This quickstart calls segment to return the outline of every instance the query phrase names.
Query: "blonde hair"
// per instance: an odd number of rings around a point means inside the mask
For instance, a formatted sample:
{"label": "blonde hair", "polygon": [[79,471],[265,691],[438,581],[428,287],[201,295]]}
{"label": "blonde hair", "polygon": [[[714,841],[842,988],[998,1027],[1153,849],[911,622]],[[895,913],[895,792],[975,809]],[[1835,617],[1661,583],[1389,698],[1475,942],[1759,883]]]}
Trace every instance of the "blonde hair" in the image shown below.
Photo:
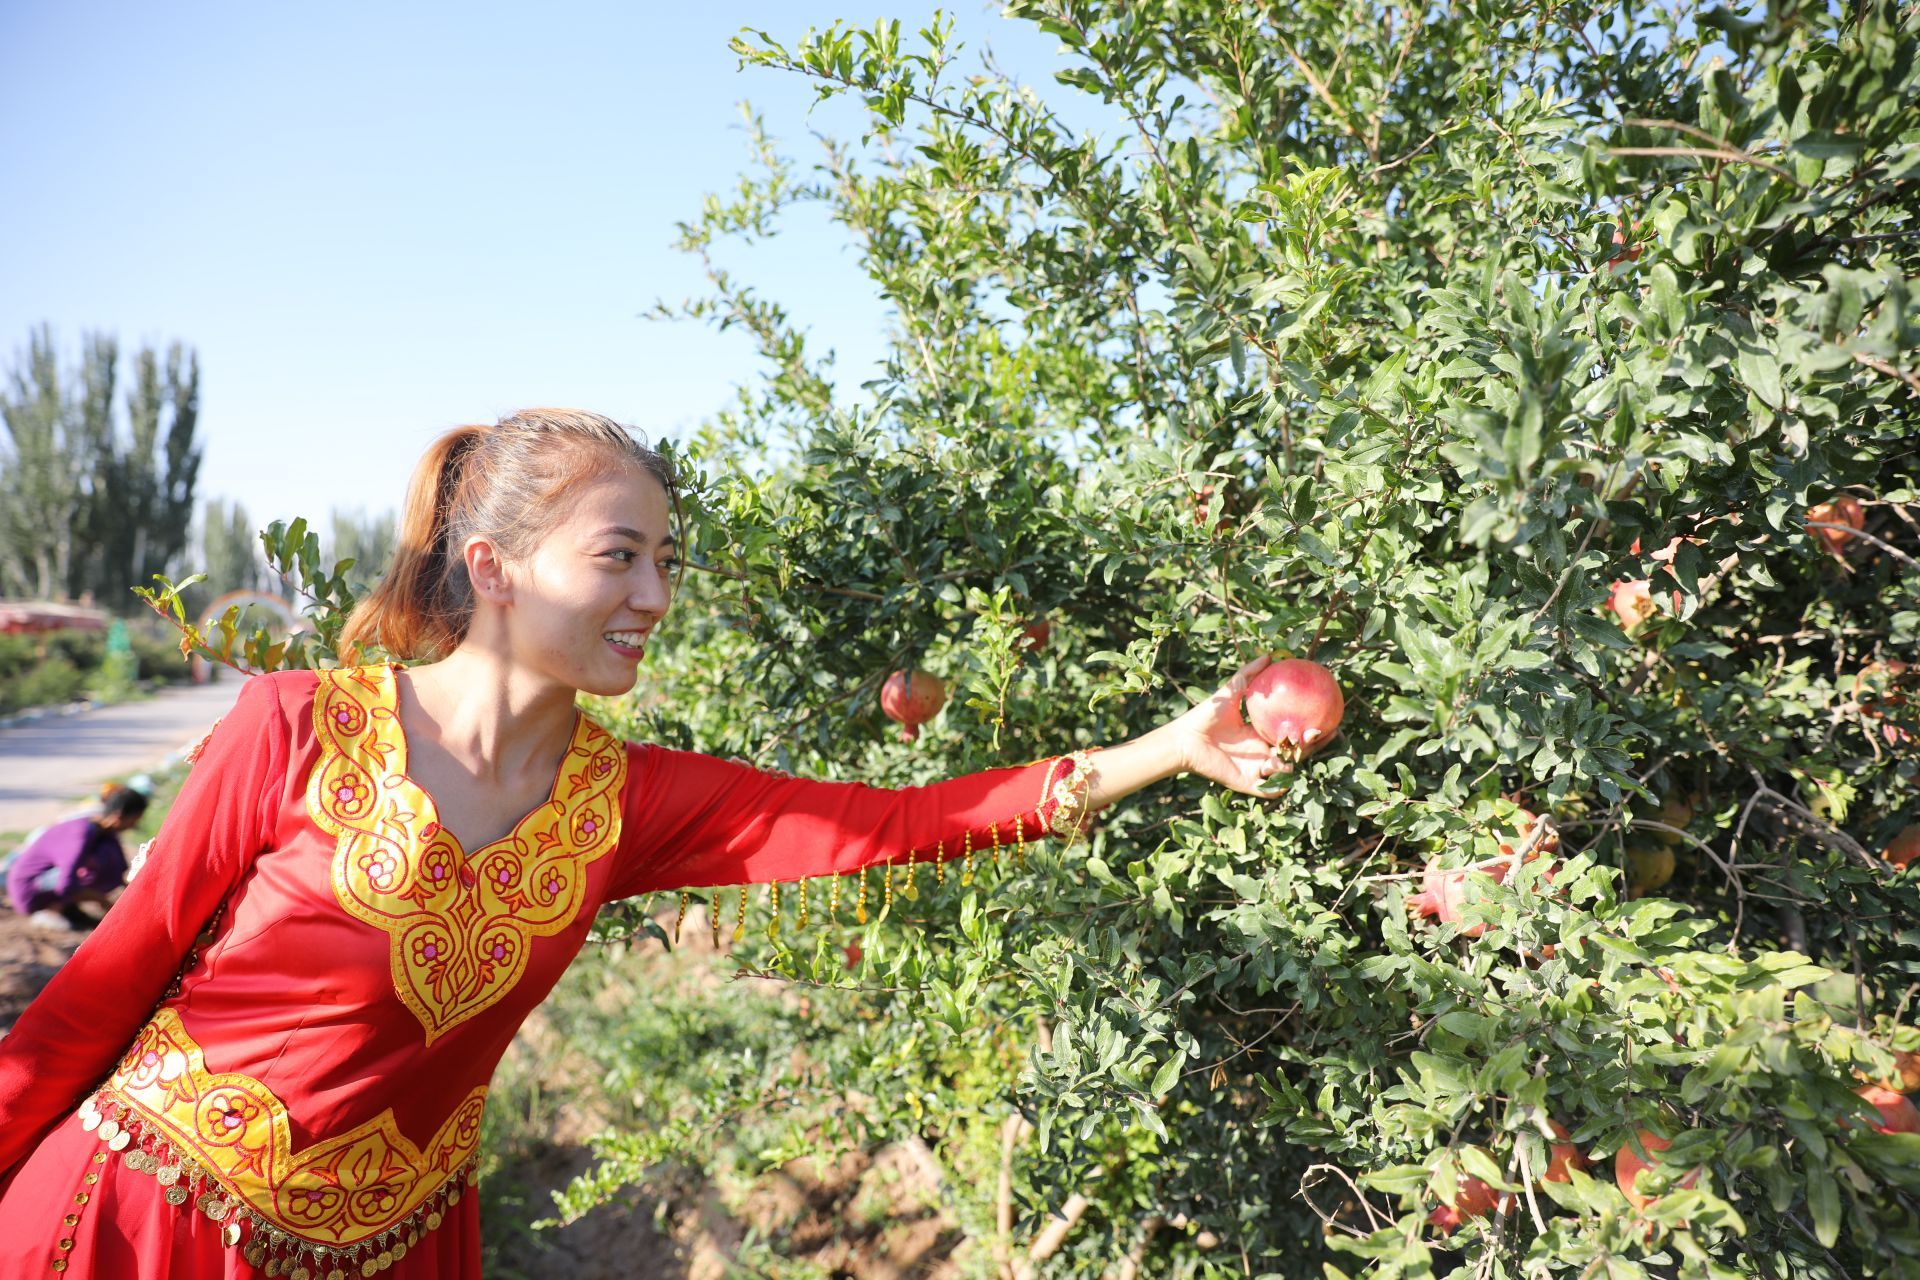
{"label": "blonde hair", "polygon": [[685,546],[678,478],[670,461],[613,420],[581,409],[525,409],[490,425],[462,425],[440,435],[415,467],[409,484],[392,563],[378,585],[354,608],[343,630],[339,646],[343,661],[358,662],[363,648],[377,644],[401,661],[443,657],[463,640],[473,617],[474,597],[462,552],[468,538],[487,536],[508,559],[524,558],[558,522],[564,492],[636,466],[662,483],[672,505],[676,538]]}

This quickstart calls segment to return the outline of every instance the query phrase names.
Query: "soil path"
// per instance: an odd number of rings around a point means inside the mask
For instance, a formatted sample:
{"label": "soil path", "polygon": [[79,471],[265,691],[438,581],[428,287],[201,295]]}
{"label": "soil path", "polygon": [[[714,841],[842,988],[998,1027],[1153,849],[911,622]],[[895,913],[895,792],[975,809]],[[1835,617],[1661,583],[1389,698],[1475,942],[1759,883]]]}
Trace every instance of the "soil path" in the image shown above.
{"label": "soil path", "polygon": [[205,685],[172,686],[147,699],[63,715],[50,715],[32,722],[0,729],[0,832],[25,832],[65,814],[112,776],[152,766],[197,740],[233,705],[244,682],[236,677]]}

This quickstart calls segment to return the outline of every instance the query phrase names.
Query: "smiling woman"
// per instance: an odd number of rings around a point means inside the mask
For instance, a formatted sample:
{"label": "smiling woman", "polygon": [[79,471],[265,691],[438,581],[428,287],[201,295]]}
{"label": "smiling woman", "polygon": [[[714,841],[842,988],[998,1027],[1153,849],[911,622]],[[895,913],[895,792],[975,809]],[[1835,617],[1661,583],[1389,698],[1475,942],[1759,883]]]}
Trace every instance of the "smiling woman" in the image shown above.
{"label": "smiling woman", "polygon": [[[1076,831],[1087,811],[1187,767],[1251,794],[1277,764],[1236,706],[1260,657],[1205,704],[1093,761],[1085,751],[902,790],[794,779],[690,752],[619,740],[575,708],[578,693],[625,694],[677,583],[680,513],[671,465],[612,420],[573,410],[535,410],[444,434],[415,471],[394,567],[349,622],[345,643],[357,665],[255,677],[215,731],[123,900],[0,1044],[0,1275],[253,1277],[478,1276],[477,1199],[467,1195],[490,1078],[520,1024],[576,955],[602,903],[659,889],[804,880]],[[359,661],[373,644],[412,666]]]}

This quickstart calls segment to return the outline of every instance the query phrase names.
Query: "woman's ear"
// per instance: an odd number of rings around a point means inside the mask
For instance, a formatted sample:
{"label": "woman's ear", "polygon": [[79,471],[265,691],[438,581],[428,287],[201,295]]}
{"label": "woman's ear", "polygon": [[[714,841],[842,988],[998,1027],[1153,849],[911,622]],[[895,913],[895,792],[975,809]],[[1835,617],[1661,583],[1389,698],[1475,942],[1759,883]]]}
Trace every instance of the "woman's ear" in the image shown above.
{"label": "woman's ear", "polygon": [[494,605],[509,604],[512,599],[512,582],[507,563],[496,545],[486,538],[477,536],[469,539],[463,549],[463,556],[471,585],[477,599],[483,599]]}

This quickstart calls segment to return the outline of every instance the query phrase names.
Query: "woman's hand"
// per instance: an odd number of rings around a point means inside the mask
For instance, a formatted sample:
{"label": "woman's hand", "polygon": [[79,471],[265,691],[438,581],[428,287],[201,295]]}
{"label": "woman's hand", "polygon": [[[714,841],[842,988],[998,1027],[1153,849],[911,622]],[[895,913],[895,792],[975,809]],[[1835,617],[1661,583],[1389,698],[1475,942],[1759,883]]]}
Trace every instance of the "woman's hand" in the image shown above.
{"label": "woman's hand", "polygon": [[1249,680],[1273,661],[1272,655],[1263,654],[1239,669],[1228,682],[1207,699],[1164,727],[1178,746],[1183,767],[1243,794],[1269,796],[1263,785],[1281,764],[1270,745],[1258,736],[1242,715],[1241,705]]}

